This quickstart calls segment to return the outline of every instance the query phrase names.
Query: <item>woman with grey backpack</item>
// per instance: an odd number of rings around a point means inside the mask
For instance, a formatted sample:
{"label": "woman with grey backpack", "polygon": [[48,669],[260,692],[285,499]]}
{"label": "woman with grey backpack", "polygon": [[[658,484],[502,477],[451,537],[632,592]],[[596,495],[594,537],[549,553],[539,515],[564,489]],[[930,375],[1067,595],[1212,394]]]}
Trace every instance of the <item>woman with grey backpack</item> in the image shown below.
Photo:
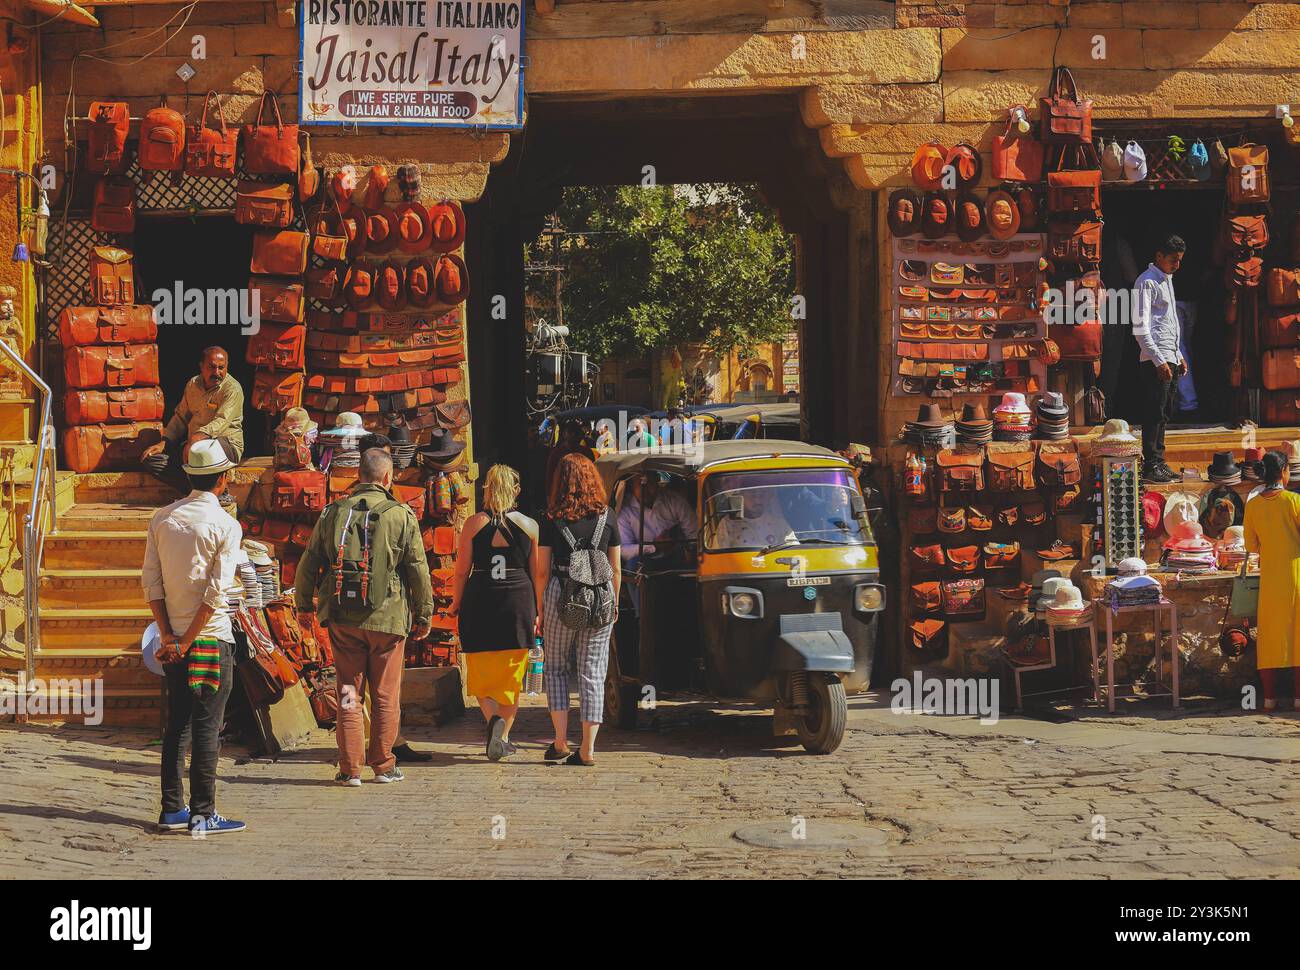
{"label": "woman with grey backpack", "polygon": [[[551,486],[546,517],[541,525],[537,554],[537,571],[547,582],[537,584],[538,610],[544,637],[544,686],[555,734],[544,759],[582,766],[594,766],[594,744],[603,716],[605,681],[608,666],[611,633],[616,619],[621,580],[618,530],[594,463],[582,454],[568,454],[559,461]],[[577,752],[570,751],[567,735],[569,711],[569,658],[576,660],[583,739]]]}

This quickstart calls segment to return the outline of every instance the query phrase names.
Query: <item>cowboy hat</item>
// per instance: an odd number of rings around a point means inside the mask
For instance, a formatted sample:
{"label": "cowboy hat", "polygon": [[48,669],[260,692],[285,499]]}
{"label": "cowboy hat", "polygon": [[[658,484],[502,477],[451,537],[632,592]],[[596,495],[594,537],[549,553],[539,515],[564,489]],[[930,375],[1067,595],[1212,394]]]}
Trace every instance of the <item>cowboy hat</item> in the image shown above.
{"label": "cowboy hat", "polygon": [[434,279],[435,289],[438,301],[447,304],[456,304],[464,301],[469,293],[469,281],[468,274],[464,261],[454,253],[440,255],[435,267]]}
{"label": "cowboy hat", "polygon": [[432,260],[425,256],[421,256],[408,261],[406,268],[406,278],[407,298],[410,305],[419,309],[426,309],[438,303],[435,281],[435,268]]}
{"label": "cowboy hat", "polygon": [[1236,464],[1232,452],[1219,452],[1214,454],[1212,462],[1207,471],[1208,478],[1212,481],[1234,484],[1241,481],[1241,468]]}
{"label": "cowboy hat", "polygon": [[376,297],[380,306],[387,310],[399,310],[405,308],[407,301],[407,292],[404,264],[394,259],[389,259],[377,269],[375,280]]}
{"label": "cowboy hat", "polygon": [[199,476],[216,475],[236,467],[236,463],[229,459],[219,441],[212,438],[196,441],[190,446],[189,454],[182,466],[185,474]]}
{"label": "cowboy hat", "polygon": [[950,168],[955,176],[957,188],[964,188],[978,184],[982,171],[982,158],[978,150],[969,143],[962,142],[953,146],[947,153],[945,159],[945,169]]}
{"label": "cowboy hat", "polygon": [[377,254],[385,254],[392,251],[398,245],[397,216],[393,209],[385,205],[375,209],[366,209],[365,230],[368,251]]}
{"label": "cowboy hat", "polygon": [[985,206],[987,231],[995,240],[1006,240],[1016,235],[1021,230],[1022,216],[1014,198],[1007,191],[999,189],[989,193]]}
{"label": "cowboy hat", "polygon": [[466,230],[465,217],[462,209],[457,203],[447,200],[429,207],[431,230],[430,248],[436,252],[449,252],[459,248],[464,242]]}
{"label": "cowboy hat", "polygon": [[888,200],[887,219],[891,233],[898,238],[912,236],[919,232],[922,203],[920,196],[913,190],[908,188],[900,188],[891,193]]}
{"label": "cowboy hat", "polygon": [[431,223],[428,209],[419,202],[403,201],[394,210],[397,222],[398,247],[404,252],[421,252],[429,247],[431,236]]}
{"label": "cowboy hat", "polygon": [[911,165],[911,175],[914,183],[921,189],[932,191],[942,188],[944,169],[949,150],[935,140],[919,146],[913,157]]}
{"label": "cowboy hat", "polygon": [[973,242],[985,234],[985,219],[982,205],[978,197],[973,194],[958,195],[955,207],[956,225],[956,231],[959,238],[966,242]]}
{"label": "cowboy hat", "polygon": [[929,239],[936,239],[948,234],[953,231],[953,212],[951,204],[945,195],[937,192],[929,192],[925,197],[922,212],[921,223],[923,235]]}

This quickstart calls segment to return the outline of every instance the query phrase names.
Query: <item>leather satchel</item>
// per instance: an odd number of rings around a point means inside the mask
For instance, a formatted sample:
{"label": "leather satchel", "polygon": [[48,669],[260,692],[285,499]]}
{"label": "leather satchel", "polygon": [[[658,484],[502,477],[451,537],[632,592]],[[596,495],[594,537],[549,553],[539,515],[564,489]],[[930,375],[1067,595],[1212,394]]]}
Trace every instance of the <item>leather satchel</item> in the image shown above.
{"label": "leather satchel", "polygon": [[294,471],[278,471],[274,473],[271,497],[271,506],[275,511],[285,513],[320,513],[326,505],[327,479],[325,475],[318,471],[307,469]]}
{"label": "leather satchel", "polygon": [[[299,149],[298,128],[296,124],[286,125],[283,121],[276,93],[267,89],[263,94],[255,123],[243,127],[244,169],[248,174],[297,176],[299,167]],[[274,111],[274,124],[264,124],[264,117],[268,99]]]}
{"label": "leather satchel", "polygon": [[164,414],[165,405],[161,388],[156,386],[107,391],[85,390],[70,390],[65,393],[65,412],[66,424],[70,426],[80,425],[160,421]]}
{"label": "leather satchel", "polygon": [[1267,218],[1258,214],[1226,217],[1222,223],[1224,236],[1222,242],[1225,248],[1241,250],[1263,250],[1269,245],[1269,236]]}
{"label": "leather satchel", "polygon": [[125,148],[130,126],[128,102],[111,102],[97,101],[90,104],[88,114],[88,152],[85,162],[87,171],[96,174],[121,174],[128,168],[128,158]]}
{"label": "leather satchel", "polygon": [[938,544],[922,546],[913,546],[909,548],[909,561],[912,573],[919,575],[935,574],[944,566],[944,548]]}
{"label": "leather satchel", "polygon": [[1273,308],[1265,317],[1260,337],[1262,349],[1285,349],[1300,346],[1300,311],[1295,308],[1283,309]]}
{"label": "leather satchel", "polygon": [[958,547],[951,547],[944,550],[945,562],[948,572],[960,574],[972,573],[978,570],[980,563],[980,547],[974,545]]}
{"label": "leather satchel", "polygon": [[984,477],[983,468],[985,459],[983,449],[967,452],[944,449],[937,454],[936,458],[941,492],[947,493],[954,492],[981,491],[984,487]]}
{"label": "leather satchel", "polygon": [[983,578],[971,578],[942,582],[942,606],[945,617],[952,621],[971,621],[983,619],[986,611],[985,582]]}
{"label": "leather satchel", "polygon": [[271,371],[259,371],[255,376],[250,400],[255,409],[268,413],[277,414],[302,404],[304,377],[302,373],[283,373]]}
{"label": "leather satchel", "polygon": [[1269,202],[1271,194],[1269,171],[1269,151],[1266,146],[1248,143],[1228,150],[1228,170],[1226,176],[1229,201],[1234,205]]}
{"label": "leather satchel", "polygon": [[307,269],[305,276],[305,293],[308,298],[329,301],[337,299],[341,295],[343,277],[338,266],[326,266]]}
{"label": "leather satchel", "polygon": [[1274,268],[1269,270],[1267,284],[1267,302],[1272,307],[1285,307],[1300,304],[1300,269]]}
{"label": "leather satchel", "polygon": [[1097,169],[1059,170],[1048,173],[1048,210],[1050,214],[1072,216],[1091,215],[1100,210],[1101,171]]}
{"label": "leather satchel", "polygon": [[1041,182],[1044,163],[1044,144],[1031,135],[1013,131],[1013,123],[1009,120],[1003,133],[994,137],[992,144],[993,175],[996,180],[1015,182]]}
{"label": "leather satchel", "polygon": [[1066,66],[1058,66],[1053,73],[1047,96],[1040,98],[1040,113],[1041,141],[1050,144],[1090,144],[1092,139],[1092,101],[1080,98],[1072,73]]}
{"label": "leather satchel", "polygon": [[64,350],[64,374],[66,387],[80,389],[105,389],[159,384],[159,362],[157,344],[140,344],[99,346],[71,346]]}
{"label": "leather satchel", "polygon": [[286,184],[273,184],[251,181],[241,181],[237,184],[234,215],[236,223],[265,227],[288,227],[293,219],[293,186]]}
{"label": "leather satchel", "polygon": [[441,429],[452,431],[461,429],[469,425],[471,421],[470,403],[467,399],[434,404],[434,411],[438,425]]}
{"label": "leather satchel", "polygon": [[1035,487],[1033,472],[1035,453],[1031,450],[998,452],[992,451],[988,454],[988,490],[995,492],[1009,492],[1031,490]]}
{"label": "leather satchel", "polygon": [[1098,319],[1082,323],[1050,324],[1048,328],[1049,339],[1056,343],[1060,360],[1096,361],[1102,358],[1103,325]]}
{"label": "leather satchel", "polygon": [[1014,568],[1019,568],[1020,555],[1021,549],[1019,542],[1004,543],[996,542],[989,542],[983,548],[983,565],[986,570],[996,570]]}
{"label": "leather satchel", "polygon": [[1086,264],[1098,263],[1101,258],[1101,238],[1102,226],[1100,222],[1086,221],[1078,223],[1054,222],[1049,223],[1048,246],[1048,257],[1053,261],[1059,263]]}
{"label": "leather satchel", "polygon": [[182,114],[165,106],[166,96],[163,94],[163,104],[146,112],[141,122],[138,149],[138,160],[141,170],[177,172],[184,168],[185,158],[185,123]]}
{"label": "leather satchel", "polygon": [[[185,147],[185,174],[191,177],[199,177],[230,179],[235,178],[238,134],[238,128],[229,128],[224,119],[219,99],[215,91],[209,90],[205,98],[199,122],[188,129]],[[207,114],[209,103],[216,101],[215,115],[219,128],[207,127]]]}
{"label": "leather satchel", "polygon": [[1035,469],[1037,481],[1042,488],[1056,491],[1068,489],[1080,485],[1082,474],[1080,458],[1075,445],[1071,442],[1063,443],[1044,442],[1039,448]]}
{"label": "leather satchel", "polygon": [[132,422],[120,424],[99,424],[74,426],[65,429],[63,437],[64,462],[68,469],[80,473],[135,469],[141,461],[144,450],[162,440],[163,425],[159,422]]}
{"label": "leather satchel", "polygon": [[424,486],[418,485],[412,486],[393,484],[392,491],[394,498],[410,507],[415,515],[417,521],[423,521],[426,507],[426,492]]}
{"label": "leather satchel", "polygon": [[250,337],[247,347],[246,358],[249,363],[257,366],[275,368],[282,370],[300,370],[304,367],[305,353],[306,327],[300,324],[285,324],[263,323],[256,334]]}
{"label": "leather satchel", "polygon": [[251,277],[249,281],[249,289],[256,292],[262,322],[271,321],[287,323],[303,323],[305,308],[305,291],[302,283],[287,283],[263,277]]}
{"label": "leather satchel", "polygon": [[244,638],[247,654],[240,658],[236,668],[250,706],[256,709],[272,706],[283,699],[286,688],[279,664],[275,660],[275,647],[268,634],[258,626],[249,611],[240,608],[235,615],[239,634]]}
{"label": "leather satchel", "polygon": [[1300,346],[1287,349],[1276,349],[1265,351],[1262,356],[1261,371],[1262,385],[1269,391],[1300,389]]}
{"label": "leather satchel", "polygon": [[946,629],[946,625],[943,621],[935,619],[924,619],[914,621],[909,624],[909,630],[912,648],[927,653],[936,651],[944,646]]}
{"label": "leather satchel", "polygon": [[111,344],[138,344],[153,343],[157,338],[157,330],[152,307],[147,305],[133,305],[110,307],[69,307],[61,312],[58,319],[58,334],[63,347]]}
{"label": "leather satchel", "polygon": [[1250,289],[1260,286],[1263,275],[1263,262],[1262,258],[1255,256],[1229,262],[1225,268],[1225,283],[1229,288]]}
{"label": "leather satchel", "polygon": [[119,177],[104,177],[96,183],[93,199],[91,224],[95,231],[110,234],[129,234],[134,232],[136,208],[135,185],[131,180]]}
{"label": "leather satchel", "polygon": [[131,251],[115,246],[97,246],[92,248],[89,260],[90,300],[99,306],[113,306],[134,304],[135,293],[133,259]]}
{"label": "leather satchel", "polygon": [[303,274],[307,266],[309,237],[306,233],[288,230],[273,231],[265,230],[254,233],[250,272],[256,274],[295,276]]}
{"label": "leather satchel", "polygon": [[941,582],[936,581],[930,581],[912,585],[910,589],[910,599],[913,614],[930,614],[942,612]]}
{"label": "leather satchel", "polygon": [[1267,425],[1291,426],[1300,425],[1300,391],[1282,391],[1278,392],[1262,392],[1262,418]]}

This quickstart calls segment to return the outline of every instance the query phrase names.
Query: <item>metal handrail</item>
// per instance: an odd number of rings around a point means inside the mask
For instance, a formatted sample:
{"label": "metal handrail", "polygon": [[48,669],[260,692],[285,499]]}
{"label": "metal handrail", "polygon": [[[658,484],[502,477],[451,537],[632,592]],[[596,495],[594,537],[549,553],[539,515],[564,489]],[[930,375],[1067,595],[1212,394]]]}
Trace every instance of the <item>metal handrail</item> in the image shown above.
{"label": "metal handrail", "polygon": [[[0,350],[32,383],[42,396],[41,419],[37,441],[37,454],[33,466],[32,493],[28,511],[24,518],[24,606],[26,614],[25,656],[26,676],[29,683],[35,679],[35,656],[39,649],[40,630],[39,613],[39,584],[45,534],[45,518],[42,506],[46,486],[50,489],[48,508],[50,531],[57,531],[57,502],[54,489],[56,467],[52,415],[52,389],[5,340],[0,340]],[[48,458],[49,476],[43,475]]]}

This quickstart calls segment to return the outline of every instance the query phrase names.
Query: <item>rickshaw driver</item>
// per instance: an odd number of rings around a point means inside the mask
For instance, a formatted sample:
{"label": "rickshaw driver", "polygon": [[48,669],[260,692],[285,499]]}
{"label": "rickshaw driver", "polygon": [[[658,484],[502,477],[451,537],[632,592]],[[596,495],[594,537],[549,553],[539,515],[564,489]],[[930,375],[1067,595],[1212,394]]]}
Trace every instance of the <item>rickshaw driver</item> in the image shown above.
{"label": "rickshaw driver", "polygon": [[[639,614],[640,599],[639,580],[644,558],[662,553],[664,558],[655,565],[669,569],[670,559],[681,557],[673,554],[681,552],[680,540],[694,540],[699,535],[694,509],[680,493],[668,487],[668,476],[663,473],[652,473],[644,480],[635,477],[630,481],[617,521],[621,541],[620,553],[623,558],[625,574],[630,578],[629,594],[635,611]],[[642,502],[644,502],[644,535],[648,541],[642,544]],[[655,543],[675,543],[670,549],[660,550]]]}
{"label": "rickshaw driver", "polygon": [[739,548],[752,547],[765,548],[780,543],[795,541],[797,537],[777,502],[773,502],[768,488],[745,489],[742,516],[728,516],[718,524],[715,545],[719,548]]}

